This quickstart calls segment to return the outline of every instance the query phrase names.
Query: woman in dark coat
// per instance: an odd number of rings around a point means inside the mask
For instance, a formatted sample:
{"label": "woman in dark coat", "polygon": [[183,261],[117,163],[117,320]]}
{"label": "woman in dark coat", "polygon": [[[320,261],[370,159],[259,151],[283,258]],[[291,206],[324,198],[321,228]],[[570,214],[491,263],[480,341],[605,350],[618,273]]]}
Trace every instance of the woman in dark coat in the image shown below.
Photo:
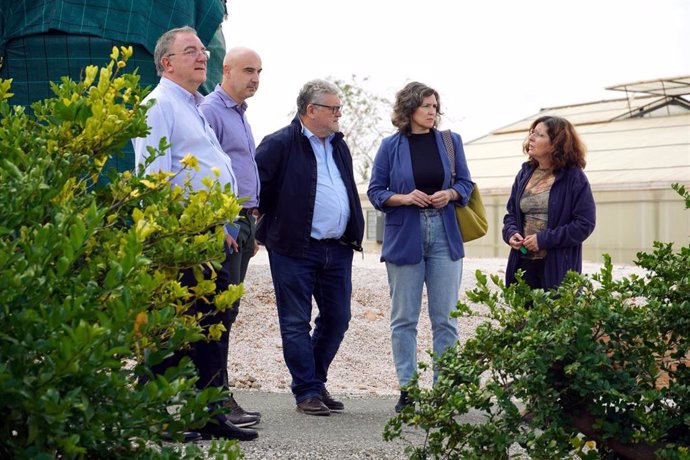
{"label": "woman in dark coat", "polygon": [[568,271],[582,272],[582,244],[595,228],[596,209],[589,182],[583,171],[585,164],[585,148],[571,123],[563,118],[544,115],[533,122],[527,138],[523,144],[523,152],[530,158],[522,166],[516,177],[507,206],[502,232],[503,240],[511,247],[506,270],[506,285],[514,283],[516,270],[524,270],[524,280],[532,288],[550,289],[560,284]]}

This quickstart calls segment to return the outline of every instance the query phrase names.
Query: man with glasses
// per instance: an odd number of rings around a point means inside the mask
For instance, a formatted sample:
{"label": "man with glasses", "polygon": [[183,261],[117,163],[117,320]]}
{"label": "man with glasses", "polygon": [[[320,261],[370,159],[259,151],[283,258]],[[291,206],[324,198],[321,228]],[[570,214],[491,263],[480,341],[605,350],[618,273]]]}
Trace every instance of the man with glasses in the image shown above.
{"label": "man with glasses", "polygon": [[[255,159],[255,141],[245,113],[247,109],[246,99],[252,97],[258,89],[262,64],[261,57],[254,51],[240,46],[229,50],[224,57],[222,82],[205,99],[200,108],[214,131],[225,153],[231,158],[238,185],[238,197],[245,198],[239,219],[236,223],[237,234],[234,238],[238,249],[229,256],[230,283],[235,285],[244,282],[250,259],[257,253],[258,246],[255,240],[255,232],[256,226],[254,212],[258,205],[259,193],[259,177]],[[252,426],[260,421],[261,415],[257,412],[245,411],[235,400],[231,393],[225,404],[231,410],[228,417],[233,424],[240,427]],[[230,328],[237,317],[240,301],[238,300],[230,311],[229,325],[220,340],[225,348],[226,362],[228,353],[228,344]],[[226,364],[223,370],[225,388],[229,389],[229,381]]]}
{"label": "man with glasses", "polygon": [[[171,178],[171,186],[181,185],[189,178],[194,190],[207,188],[202,182],[205,177],[215,178],[214,169],[219,174],[217,179],[222,187],[231,184],[233,192],[237,193],[236,181],[230,157],[225,154],[216,137],[198,106],[204,99],[197,89],[205,81],[208,58],[208,53],[194,30],[188,26],[168,31],[159,38],[154,51],[154,59],[160,82],[144,100],[156,100],[147,113],[147,123],[151,131],[147,137],[133,139],[136,166],[146,165],[149,147],[158,148],[161,138],[165,137],[171,146],[163,155],[156,158],[145,167],[148,174],[163,171],[177,173],[184,169],[181,160],[190,152],[198,159],[198,170],[187,170]],[[155,374],[163,374],[167,368],[177,365],[183,356],[189,356],[196,366],[199,378],[196,385],[199,389],[224,386],[223,377],[227,362],[222,342],[200,340],[191,344],[189,350],[179,351],[152,369]],[[225,415],[219,415],[197,432],[185,432],[185,440],[216,437],[244,440],[254,439],[259,435],[256,431],[237,427],[229,421]],[[228,330],[230,312],[215,312],[215,307],[210,298],[209,302],[197,301],[188,312],[205,314],[200,323],[205,329],[221,322]],[[225,291],[230,283],[229,268],[229,254],[238,248],[226,229],[225,259],[216,279],[216,293]],[[181,284],[190,287],[196,285],[196,280],[191,268],[181,272]],[[204,275],[209,280],[213,274],[206,268]]]}
{"label": "man with glasses", "polygon": [[[343,403],[333,399],[326,388],[328,369],[338,350],[349,324],[352,284],[351,279],[353,250],[361,251],[364,226],[364,219],[354,178],[351,154],[338,127],[342,108],[338,87],[324,80],[313,80],[304,85],[297,98],[297,114],[290,125],[265,137],[255,152],[261,183],[257,237],[267,248],[274,287],[285,362],[292,376],[291,387],[300,413],[322,416],[345,409]],[[318,308],[313,333],[311,329],[312,296]]]}

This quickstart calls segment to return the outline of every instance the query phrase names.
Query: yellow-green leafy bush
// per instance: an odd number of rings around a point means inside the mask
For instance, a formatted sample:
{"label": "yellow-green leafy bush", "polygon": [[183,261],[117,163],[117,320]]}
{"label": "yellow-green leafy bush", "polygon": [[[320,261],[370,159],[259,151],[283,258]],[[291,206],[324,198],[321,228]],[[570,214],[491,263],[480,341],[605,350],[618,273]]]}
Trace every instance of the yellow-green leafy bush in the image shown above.
{"label": "yellow-green leafy bush", "polygon": [[[203,458],[202,450],[193,445],[182,449],[162,443],[163,430],[178,434],[184,427],[199,427],[208,419],[207,403],[221,399],[219,389],[196,391],[193,367],[188,361],[144,384],[137,381],[151,366],[192,341],[214,339],[221,331],[200,329],[197,317],[184,314],[191,302],[214,292],[214,282],[201,283],[193,291],[179,285],[179,269],[215,265],[223,258],[223,235],[217,226],[235,217],[240,208],[234,196],[209,178],[210,191],[193,193],[189,188],[169,188],[167,174],[145,176],[136,172],[111,173],[107,185],[96,186],[106,160],[132,139],[146,134],[145,107],[141,102],[147,91],[139,87],[137,74],[119,74],[131,54],[131,48],[114,48],[109,66],[87,68],[80,83],[65,78],[52,86],[56,97],[34,104],[31,111],[11,106],[11,81],[0,79],[0,458]],[[207,454],[234,458],[238,452],[235,443],[214,443]],[[241,292],[239,285],[217,297],[218,306],[226,309]],[[177,408],[175,417],[168,415],[167,407]]]}

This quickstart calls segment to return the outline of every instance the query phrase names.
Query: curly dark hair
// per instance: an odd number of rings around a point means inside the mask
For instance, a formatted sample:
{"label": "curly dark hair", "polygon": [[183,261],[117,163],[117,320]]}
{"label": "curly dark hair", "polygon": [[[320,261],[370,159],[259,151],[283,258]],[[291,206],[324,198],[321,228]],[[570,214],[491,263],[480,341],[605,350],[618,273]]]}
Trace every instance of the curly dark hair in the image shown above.
{"label": "curly dark hair", "polygon": [[437,91],[424,84],[417,82],[410,82],[396,94],[396,99],[391,120],[393,125],[397,127],[399,131],[409,135],[411,132],[411,118],[416,109],[422,105],[424,98],[435,95],[437,103],[437,115],[434,127],[438,126],[442,114],[441,107],[440,97]]}
{"label": "curly dark hair", "polygon": [[[584,169],[586,165],[586,148],[576,131],[574,126],[567,120],[561,117],[553,116],[541,116],[532,122],[529,132],[531,132],[539,123],[543,123],[547,129],[547,133],[550,139],[553,150],[551,154],[551,160],[553,169],[558,170],[577,166]],[[523,143],[523,153],[527,154],[529,142],[529,135]],[[537,167],[539,163],[531,157],[529,161],[532,166]]]}

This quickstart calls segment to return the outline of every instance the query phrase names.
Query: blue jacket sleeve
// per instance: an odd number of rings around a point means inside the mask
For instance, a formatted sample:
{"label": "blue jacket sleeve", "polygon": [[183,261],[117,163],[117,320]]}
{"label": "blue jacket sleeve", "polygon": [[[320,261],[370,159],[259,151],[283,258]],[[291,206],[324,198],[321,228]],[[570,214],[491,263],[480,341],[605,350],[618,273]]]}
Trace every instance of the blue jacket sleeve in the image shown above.
{"label": "blue jacket sleeve", "polygon": [[284,170],[283,159],[286,153],[287,146],[280,142],[276,134],[272,134],[265,137],[256,149],[255,158],[261,182],[260,187],[259,211],[263,214],[269,213],[275,209],[279,195],[283,178],[282,171]]}
{"label": "blue jacket sleeve", "polygon": [[391,171],[390,162],[390,155],[391,151],[390,146],[390,139],[387,138],[382,141],[374,161],[372,168],[371,176],[367,192],[367,195],[374,208],[383,212],[388,212],[393,209],[384,205],[389,198],[395,194],[390,188],[390,175]]}

